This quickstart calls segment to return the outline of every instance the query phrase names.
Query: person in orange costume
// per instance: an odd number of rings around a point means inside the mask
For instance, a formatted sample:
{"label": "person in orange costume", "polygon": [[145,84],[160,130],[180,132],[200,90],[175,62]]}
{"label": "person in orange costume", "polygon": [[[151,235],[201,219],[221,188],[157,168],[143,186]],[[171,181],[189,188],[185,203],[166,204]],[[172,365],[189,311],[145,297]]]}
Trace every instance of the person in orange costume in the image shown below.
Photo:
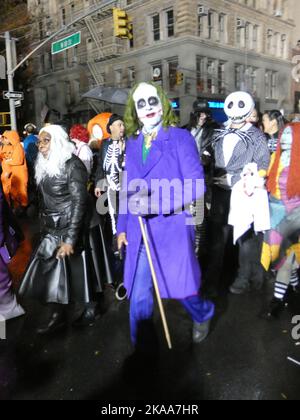
{"label": "person in orange costume", "polygon": [[2,136],[1,139],[2,146],[0,150],[0,156],[2,163],[2,171],[1,178],[3,189],[6,199],[10,206],[14,208],[27,207],[28,203],[27,185],[28,183],[28,171],[26,161],[24,148],[22,147],[19,135],[16,131],[5,131]]}

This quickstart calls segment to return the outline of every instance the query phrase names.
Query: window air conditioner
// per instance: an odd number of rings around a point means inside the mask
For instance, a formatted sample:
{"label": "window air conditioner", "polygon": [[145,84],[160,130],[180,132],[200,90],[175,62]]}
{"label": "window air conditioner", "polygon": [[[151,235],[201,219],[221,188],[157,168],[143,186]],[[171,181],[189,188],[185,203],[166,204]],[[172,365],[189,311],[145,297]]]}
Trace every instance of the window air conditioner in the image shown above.
{"label": "window air conditioner", "polygon": [[279,9],[274,12],[275,17],[282,17],[283,15],[283,14],[282,10]]}
{"label": "window air conditioner", "polygon": [[246,27],[246,21],[242,19],[238,18],[237,21],[237,29],[241,29]]}
{"label": "window air conditioner", "polygon": [[198,15],[201,16],[207,16],[209,12],[209,9],[207,7],[203,6],[199,6],[198,9]]}

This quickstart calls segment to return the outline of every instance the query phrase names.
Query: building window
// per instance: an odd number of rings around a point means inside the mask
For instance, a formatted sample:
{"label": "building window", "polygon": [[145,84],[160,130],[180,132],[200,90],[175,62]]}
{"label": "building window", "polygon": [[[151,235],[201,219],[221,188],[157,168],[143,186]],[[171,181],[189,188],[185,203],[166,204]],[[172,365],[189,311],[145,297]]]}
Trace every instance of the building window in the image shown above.
{"label": "building window", "polygon": [[178,67],[178,59],[173,59],[173,60],[168,62],[168,67],[169,85],[169,90],[175,90],[177,86],[176,83],[176,78]]}
{"label": "building window", "polygon": [[216,92],[215,81],[215,61],[210,59],[208,59],[207,62],[207,92],[213,94],[217,93]]}
{"label": "building window", "polygon": [[135,67],[131,67],[129,68],[128,69],[128,87],[133,87],[133,86],[135,83]]}
{"label": "building window", "polygon": [[163,67],[161,62],[153,64],[152,65],[152,80],[160,85],[162,85],[163,79]]}
{"label": "building window", "polygon": [[53,57],[51,53],[52,52],[48,53],[48,70],[51,71],[53,70],[53,61],[52,59]]}
{"label": "building window", "polygon": [[280,34],[277,32],[275,33],[274,34],[272,40],[272,55],[277,56],[278,54],[278,47]]}
{"label": "building window", "polygon": [[257,94],[257,72],[258,72],[257,68],[255,68],[250,66],[248,67],[247,68],[245,74],[245,89],[249,92],[254,96],[258,95]]}
{"label": "building window", "polygon": [[203,57],[197,56],[196,68],[197,68],[196,74],[197,82],[197,91],[198,93],[202,93],[205,92],[205,58]]}
{"label": "building window", "polygon": [[266,91],[265,93],[266,99],[277,99],[277,83],[278,73],[274,71],[270,70],[267,70],[265,76],[265,85]]}
{"label": "building window", "polygon": [[65,26],[66,24],[66,12],[65,8],[62,8],[61,11],[61,15],[62,25]]}
{"label": "building window", "polygon": [[156,15],[152,17],[152,22],[153,40],[155,41],[159,41],[160,39],[160,18],[159,14],[156,14]]}
{"label": "building window", "polygon": [[200,15],[198,15],[198,36],[202,38],[204,37],[205,28],[205,24],[206,16]]}
{"label": "building window", "polygon": [[250,93],[254,96],[256,96],[257,92],[257,83],[258,69],[254,67],[250,66],[245,67],[247,66],[240,64],[236,64],[235,69],[235,88],[238,90],[244,90]]}
{"label": "building window", "polygon": [[225,43],[226,41],[226,33],[225,31],[226,15],[222,13],[218,15],[218,24],[219,40],[221,43]]}
{"label": "building window", "polygon": [[167,36],[168,38],[173,37],[175,33],[174,20],[174,11],[172,10],[170,10],[166,12],[167,30]]}
{"label": "building window", "polygon": [[45,58],[44,54],[41,54],[40,57],[40,68],[41,74],[44,74],[45,72]]}
{"label": "building window", "polygon": [[205,57],[198,56],[196,65],[197,69],[197,93],[220,94],[225,94],[226,92],[225,71],[226,69],[226,62],[218,60]]}
{"label": "building window", "polygon": [[267,36],[266,47],[267,53],[271,54],[272,52],[272,47],[273,35],[273,31],[272,29],[268,29],[267,32]]}
{"label": "building window", "polygon": [[217,80],[218,86],[218,93],[220,94],[224,94],[226,93],[225,78],[225,62],[220,61],[218,64],[218,82]]}
{"label": "building window", "polygon": [[43,22],[39,22],[39,35],[40,39],[43,39],[44,35],[43,24]]}
{"label": "building window", "polygon": [[259,27],[258,25],[254,25],[253,28],[252,46],[253,50],[257,51],[258,49],[258,41]]}
{"label": "building window", "polygon": [[250,33],[251,24],[247,22],[245,26],[245,44],[246,46],[249,45]]}
{"label": "building window", "polygon": [[242,37],[242,30],[241,28],[237,28],[236,34],[236,38],[237,46],[241,47],[242,45],[242,41],[241,43]]}
{"label": "building window", "polygon": [[280,47],[281,49],[280,54],[282,58],[286,58],[286,51],[287,41],[287,37],[286,35],[282,35],[281,38],[281,47]]}
{"label": "building window", "polygon": [[121,86],[122,88],[122,69],[118,69],[116,70],[115,71],[115,86],[120,88]]}
{"label": "building window", "polygon": [[210,11],[208,13],[208,39],[212,39],[214,31],[214,12]]}
{"label": "building window", "polygon": [[239,64],[236,64],[235,67],[235,86],[236,90],[241,91],[239,90],[244,90],[244,66]]}

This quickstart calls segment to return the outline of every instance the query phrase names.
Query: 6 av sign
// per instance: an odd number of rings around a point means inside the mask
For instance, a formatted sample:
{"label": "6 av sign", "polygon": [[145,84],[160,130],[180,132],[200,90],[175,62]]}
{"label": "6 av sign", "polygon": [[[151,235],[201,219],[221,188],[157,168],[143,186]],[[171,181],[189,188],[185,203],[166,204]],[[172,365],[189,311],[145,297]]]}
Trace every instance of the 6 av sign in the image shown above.
{"label": "6 av sign", "polygon": [[4,91],[3,94],[3,98],[9,100],[9,99],[22,100],[24,99],[24,93],[22,92],[14,92]]}

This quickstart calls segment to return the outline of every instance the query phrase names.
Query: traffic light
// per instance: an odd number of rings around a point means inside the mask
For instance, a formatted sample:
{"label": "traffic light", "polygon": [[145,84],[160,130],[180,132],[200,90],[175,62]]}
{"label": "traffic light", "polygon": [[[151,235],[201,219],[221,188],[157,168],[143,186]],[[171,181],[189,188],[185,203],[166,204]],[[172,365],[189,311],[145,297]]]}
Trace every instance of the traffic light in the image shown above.
{"label": "traffic light", "polygon": [[133,26],[132,19],[128,17],[127,28],[127,37],[131,42],[133,39]]}
{"label": "traffic light", "polygon": [[177,71],[176,74],[176,85],[182,85],[184,76],[182,72]]}
{"label": "traffic light", "polygon": [[117,8],[114,8],[113,11],[114,31],[114,36],[124,38],[122,37],[127,37],[127,15],[125,11],[121,9]]}
{"label": "traffic light", "polygon": [[115,37],[124,38],[131,40],[133,39],[133,27],[132,22],[128,15],[127,15],[126,11],[119,8],[113,8],[113,13],[114,31],[114,35]]}

